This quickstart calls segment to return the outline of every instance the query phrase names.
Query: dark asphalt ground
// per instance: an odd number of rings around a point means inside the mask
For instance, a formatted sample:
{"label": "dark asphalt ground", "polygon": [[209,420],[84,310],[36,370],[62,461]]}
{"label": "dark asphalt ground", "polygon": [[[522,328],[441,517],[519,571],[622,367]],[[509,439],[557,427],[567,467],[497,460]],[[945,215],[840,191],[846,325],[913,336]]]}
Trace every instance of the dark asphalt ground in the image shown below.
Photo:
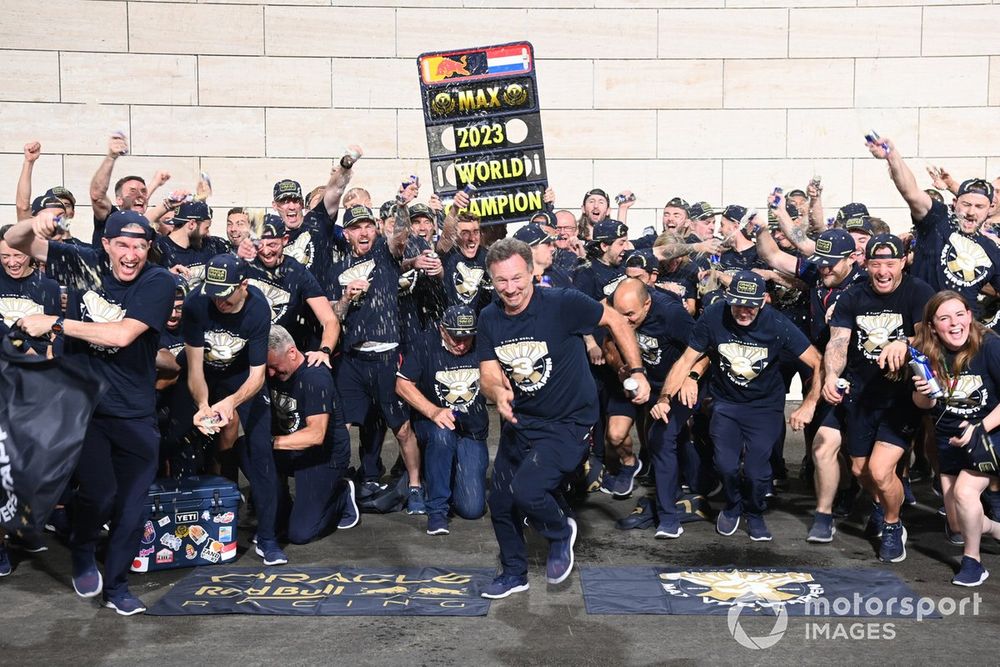
{"label": "dark asphalt ground", "polygon": [[[792,479],[766,516],[776,540],[770,543],[752,543],[742,529],[729,539],[717,535],[709,522],[687,524],[680,540],[655,541],[652,530],[620,532],[613,525],[647,489],[639,489],[629,501],[597,493],[589,495],[579,510],[581,532],[576,551],[577,566],[642,565],[694,566],[717,565],[882,568],[893,570],[921,596],[960,598],[980,594],[979,614],[923,621],[890,619],[891,632],[878,621],[865,628],[863,619],[846,619],[847,631],[868,632],[867,638],[806,638],[809,620],[791,616],[784,636],[772,649],[746,649],[733,639],[724,616],[591,616],[585,612],[578,571],[559,587],[544,582],[545,540],[529,534],[531,590],[493,603],[487,618],[206,616],[124,618],[72,594],[67,549],[50,537],[48,553],[15,558],[15,573],[0,581],[0,665],[254,665],[259,664],[408,665],[647,665],[671,663],[863,664],[930,663],[997,664],[1000,645],[1000,544],[986,539],[983,562],[995,575],[976,590],[949,585],[962,550],[947,544],[929,480],[914,485],[919,504],[903,510],[910,537],[905,562],[889,566],[876,562],[873,545],[863,537],[860,512],[843,522],[832,545],[811,545],[804,541],[811,519],[812,502],[807,487],[795,477],[803,450],[801,436],[790,435],[785,448]],[[365,565],[494,567],[497,549],[488,518],[473,522],[452,520],[450,536],[427,537],[424,518],[397,514],[385,516],[364,515],[360,525],[306,546],[287,547],[292,564],[306,566]],[[131,576],[132,590],[151,605],[190,570]],[[236,566],[259,566],[259,558],[245,550],[254,529],[244,524],[239,531],[241,553]],[[743,617],[739,621],[750,637],[769,633],[775,619]],[[386,443],[386,458],[395,457],[395,445]]]}

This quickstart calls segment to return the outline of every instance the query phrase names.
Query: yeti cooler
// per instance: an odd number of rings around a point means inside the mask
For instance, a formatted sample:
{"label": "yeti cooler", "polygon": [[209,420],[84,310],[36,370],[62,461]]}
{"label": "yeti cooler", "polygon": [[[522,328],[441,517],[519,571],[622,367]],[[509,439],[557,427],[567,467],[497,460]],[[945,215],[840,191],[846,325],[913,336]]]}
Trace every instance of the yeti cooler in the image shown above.
{"label": "yeti cooler", "polygon": [[238,514],[240,495],[237,485],[229,479],[216,476],[194,476],[179,480],[161,479],[154,482],[148,493],[148,518],[143,527],[139,551],[131,567],[132,572],[148,572],[174,568],[216,564],[234,559],[236,555]]}

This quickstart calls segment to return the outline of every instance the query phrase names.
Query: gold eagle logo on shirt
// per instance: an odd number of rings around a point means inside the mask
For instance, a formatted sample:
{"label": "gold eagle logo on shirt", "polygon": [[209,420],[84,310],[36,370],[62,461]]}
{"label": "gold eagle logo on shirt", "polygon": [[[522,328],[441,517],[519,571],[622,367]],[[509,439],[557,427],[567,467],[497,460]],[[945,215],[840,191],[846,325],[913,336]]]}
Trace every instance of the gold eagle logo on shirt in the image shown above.
{"label": "gold eagle logo on shirt", "polygon": [[946,393],[945,409],[950,413],[961,416],[966,416],[974,413],[988,403],[988,392],[985,388],[981,375],[962,374],[957,380],[949,395],[946,381],[940,382]]}
{"label": "gold eagle logo on shirt", "polygon": [[349,283],[360,279],[370,281],[370,277],[375,267],[375,261],[371,259],[353,265],[344,270],[338,277],[338,281],[341,286],[347,286]]}
{"label": "gold eagle logo on shirt", "polygon": [[883,348],[889,343],[901,338],[903,334],[902,329],[904,321],[902,315],[897,313],[882,313],[877,315],[859,315],[856,319],[858,327],[858,347],[868,359],[877,360]]}
{"label": "gold eagle logo on shirt", "polygon": [[468,412],[470,406],[475,400],[479,393],[479,385],[480,375],[478,369],[454,369],[435,372],[436,390],[439,398],[450,407],[461,412]]}
{"label": "gold eagle logo on shirt", "polygon": [[270,393],[272,410],[279,428],[283,434],[290,434],[296,432],[300,427],[300,416],[298,412],[298,404],[295,398],[287,394],[272,390]]}
{"label": "gold eagle logo on shirt", "polygon": [[457,294],[462,301],[467,304],[473,301],[477,296],[485,271],[481,267],[469,266],[462,262],[456,263],[455,285]]}
{"label": "gold eagle logo on shirt", "polygon": [[662,358],[662,351],[659,346],[659,342],[656,338],[648,336],[636,331],[636,336],[643,361],[651,366],[655,366],[659,364]]}
{"label": "gold eagle logo on shirt", "polygon": [[247,340],[234,336],[229,331],[207,331],[204,336],[206,351],[205,360],[212,365],[225,367],[229,365],[246,345]]}
{"label": "gold eagle logo on shirt", "polygon": [[305,230],[291,243],[285,246],[284,251],[284,255],[291,257],[299,262],[308,268],[310,267],[314,256],[314,246],[312,240],[311,232]]}
{"label": "gold eagle logo on shirt", "polygon": [[278,286],[252,278],[248,280],[249,284],[258,288],[263,294],[271,309],[271,322],[277,322],[286,312],[290,299],[290,293]]}
{"label": "gold eagle logo on shirt", "polygon": [[542,341],[519,341],[506,344],[495,348],[497,358],[505,368],[508,376],[520,390],[528,393],[536,391],[544,386],[551,372],[552,360],[548,356],[547,342]]}
{"label": "gold eagle logo on shirt", "polygon": [[[89,290],[82,296],[82,320],[98,323],[107,323],[120,322],[126,316],[126,310],[116,304],[112,303],[93,290]],[[115,354],[120,349],[116,347],[105,347],[91,343],[90,346],[94,351]]]}
{"label": "gold eagle logo on shirt", "polygon": [[746,386],[763,372],[767,364],[768,348],[750,345],[742,343],[725,343],[718,346],[719,354],[724,361],[723,365],[729,378],[738,385]]}
{"label": "gold eagle logo on shirt", "polygon": [[955,232],[950,235],[947,243],[942,250],[941,263],[946,269],[945,274],[947,281],[959,286],[965,287],[974,286],[985,278],[992,263],[986,252],[980,244],[961,234]]}
{"label": "gold eagle logo on shirt", "polygon": [[0,299],[0,311],[5,325],[12,327],[20,319],[32,315],[45,313],[42,305],[35,302],[30,299],[22,297],[5,297]]}

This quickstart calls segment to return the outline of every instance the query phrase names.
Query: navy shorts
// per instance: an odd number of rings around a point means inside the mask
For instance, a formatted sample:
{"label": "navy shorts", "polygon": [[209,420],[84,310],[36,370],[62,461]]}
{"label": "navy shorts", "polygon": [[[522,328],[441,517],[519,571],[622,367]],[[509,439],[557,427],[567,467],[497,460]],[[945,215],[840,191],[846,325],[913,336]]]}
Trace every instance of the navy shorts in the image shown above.
{"label": "navy shorts", "polygon": [[340,355],[334,374],[337,388],[343,407],[344,423],[358,425],[364,424],[371,408],[379,409],[388,427],[394,431],[398,430],[410,417],[409,409],[395,392],[396,376],[400,363],[400,353],[397,349],[382,353],[348,352]]}
{"label": "navy shorts", "polygon": [[873,451],[875,442],[882,442],[907,449],[911,446],[916,427],[919,422],[919,416],[915,407],[907,396],[905,401],[900,398],[887,405],[873,407],[847,397],[843,403],[832,408],[826,415],[821,425],[839,430],[842,435],[842,450],[852,457],[859,458],[868,458]]}
{"label": "navy shorts", "polygon": [[969,456],[963,447],[956,447],[949,444],[948,440],[953,435],[960,435],[949,433],[945,434],[939,433],[935,433],[935,440],[937,449],[939,472],[945,475],[958,475],[963,469],[974,469]]}

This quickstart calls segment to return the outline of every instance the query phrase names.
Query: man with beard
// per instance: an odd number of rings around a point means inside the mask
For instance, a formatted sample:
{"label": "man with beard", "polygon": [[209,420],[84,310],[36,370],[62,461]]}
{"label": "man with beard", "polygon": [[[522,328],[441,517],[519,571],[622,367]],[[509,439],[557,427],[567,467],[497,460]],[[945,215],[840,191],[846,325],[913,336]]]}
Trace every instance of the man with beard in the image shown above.
{"label": "man with beard", "polygon": [[[531,249],[533,261],[533,282],[542,287],[552,287],[573,288],[573,283],[571,277],[553,264],[553,247],[556,237],[552,236],[542,225],[535,222],[531,222],[517,230],[512,238],[525,242]],[[547,219],[543,216],[536,215],[534,220]],[[548,213],[544,215],[552,215]]]}
{"label": "man with beard", "polygon": [[180,204],[170,222],[172,230],[168,235],[157,238],[154,246],[159,254],[159,263],[173,273],[181,276],[186,280],[189,291],[197,289],[204,280],[205,267],[211,258],[228,250],[221,239],[209,236],[209,230],[212,222],[210,209],[204,201],[194,201]]}
{"label": "man with beard", "polygon": [[[906,363],[909,345],[922,318],[924,305],[933,294],[932,288],[920,279],[904,274],[906,253],[902,241],[892,234],[873,236],[866,249],[869,282],[853,287],[837,301],[830,324],[830,338],[825,351],[823,397],[833,408],[823,420],[820,437],[835,436],[830,429],[843,435],[853,474],[875,501],[866,532],[882,537],[878,557],[886,563],[905,560],[906,531],[898,518],[903,499],[903,486],[896,472],[897,464],[909,450],[917,417],[910,395],[910,383],[897,376],[907,373]],[[837,384],[842,377],[849,383],[846,393]]]}
{"label": "man with beard", "polygon": [[[37,217],[17,224],[4,237],[14,248],[44,263],[62,284],[76,284],[80,289],[70,301],[66,318],[45,314],[27,315],[18,326],[34,337],[54,333],[65,338],[67,354],[89,354],[94,370],[107,382],[108,390],[99,403],[85,435],[76,475],[77,484],[70,541],[74,590],[82,597],[93,597],[103,592],[104,605],[126,616],[146,611],[142,602],[128,591],[127,573],[139,546],[146,495],[157,470],[159,441],[155,412],[155,363],[159,335],[169,316],[174,293],[174,281],[165,269],[146,263],[153,231],[144,217],[135,211],[112,212],[103,231],[102,244],[106,262],[92,249],[49,241],[56,228],[52,211],[42,211]],[[103,578],[96,565],[95,552],[102,525],[110,518],[111,525]]]}
{"label": "man with beard", "polygon": [[585,239],[591,238],[592,234],[591,230],[599,223],[607,219],[610,208],[610,197],[605,191],[599,188],[595,188],[585,193],[581,208],[581,214],[578,223],[578,234]]}
{"label": "man with beard", "polygon": [[994,189],[991,183],[983,179],[969,179],[959,185],[954,202],[954,215],[943,203],[934,201],[917,184],[915,178],[890,139],[882,137],[876,142],[869,141],[867,145],[872,155],[887,162],[890,176],[897,189],[909,207],[915,225],[916,245],[910,274],[924,281],[936,291],[948,289],[958,292],[972,305],[975,315],[979,316],[978,295],[985,284],[1000,292],[1000,250],[995,243],[981,233],[981,228],[988,216],[993,203]]}
{"label": "man with beard", "polygon": [[231,209],[227,212],[226,223],[226,233],[227,239],[230,245],[230,249],[234,251],[239,247],[243,240],[251,238],[251,229],[248,215],[245,209],[241,207],[236,207]]}

